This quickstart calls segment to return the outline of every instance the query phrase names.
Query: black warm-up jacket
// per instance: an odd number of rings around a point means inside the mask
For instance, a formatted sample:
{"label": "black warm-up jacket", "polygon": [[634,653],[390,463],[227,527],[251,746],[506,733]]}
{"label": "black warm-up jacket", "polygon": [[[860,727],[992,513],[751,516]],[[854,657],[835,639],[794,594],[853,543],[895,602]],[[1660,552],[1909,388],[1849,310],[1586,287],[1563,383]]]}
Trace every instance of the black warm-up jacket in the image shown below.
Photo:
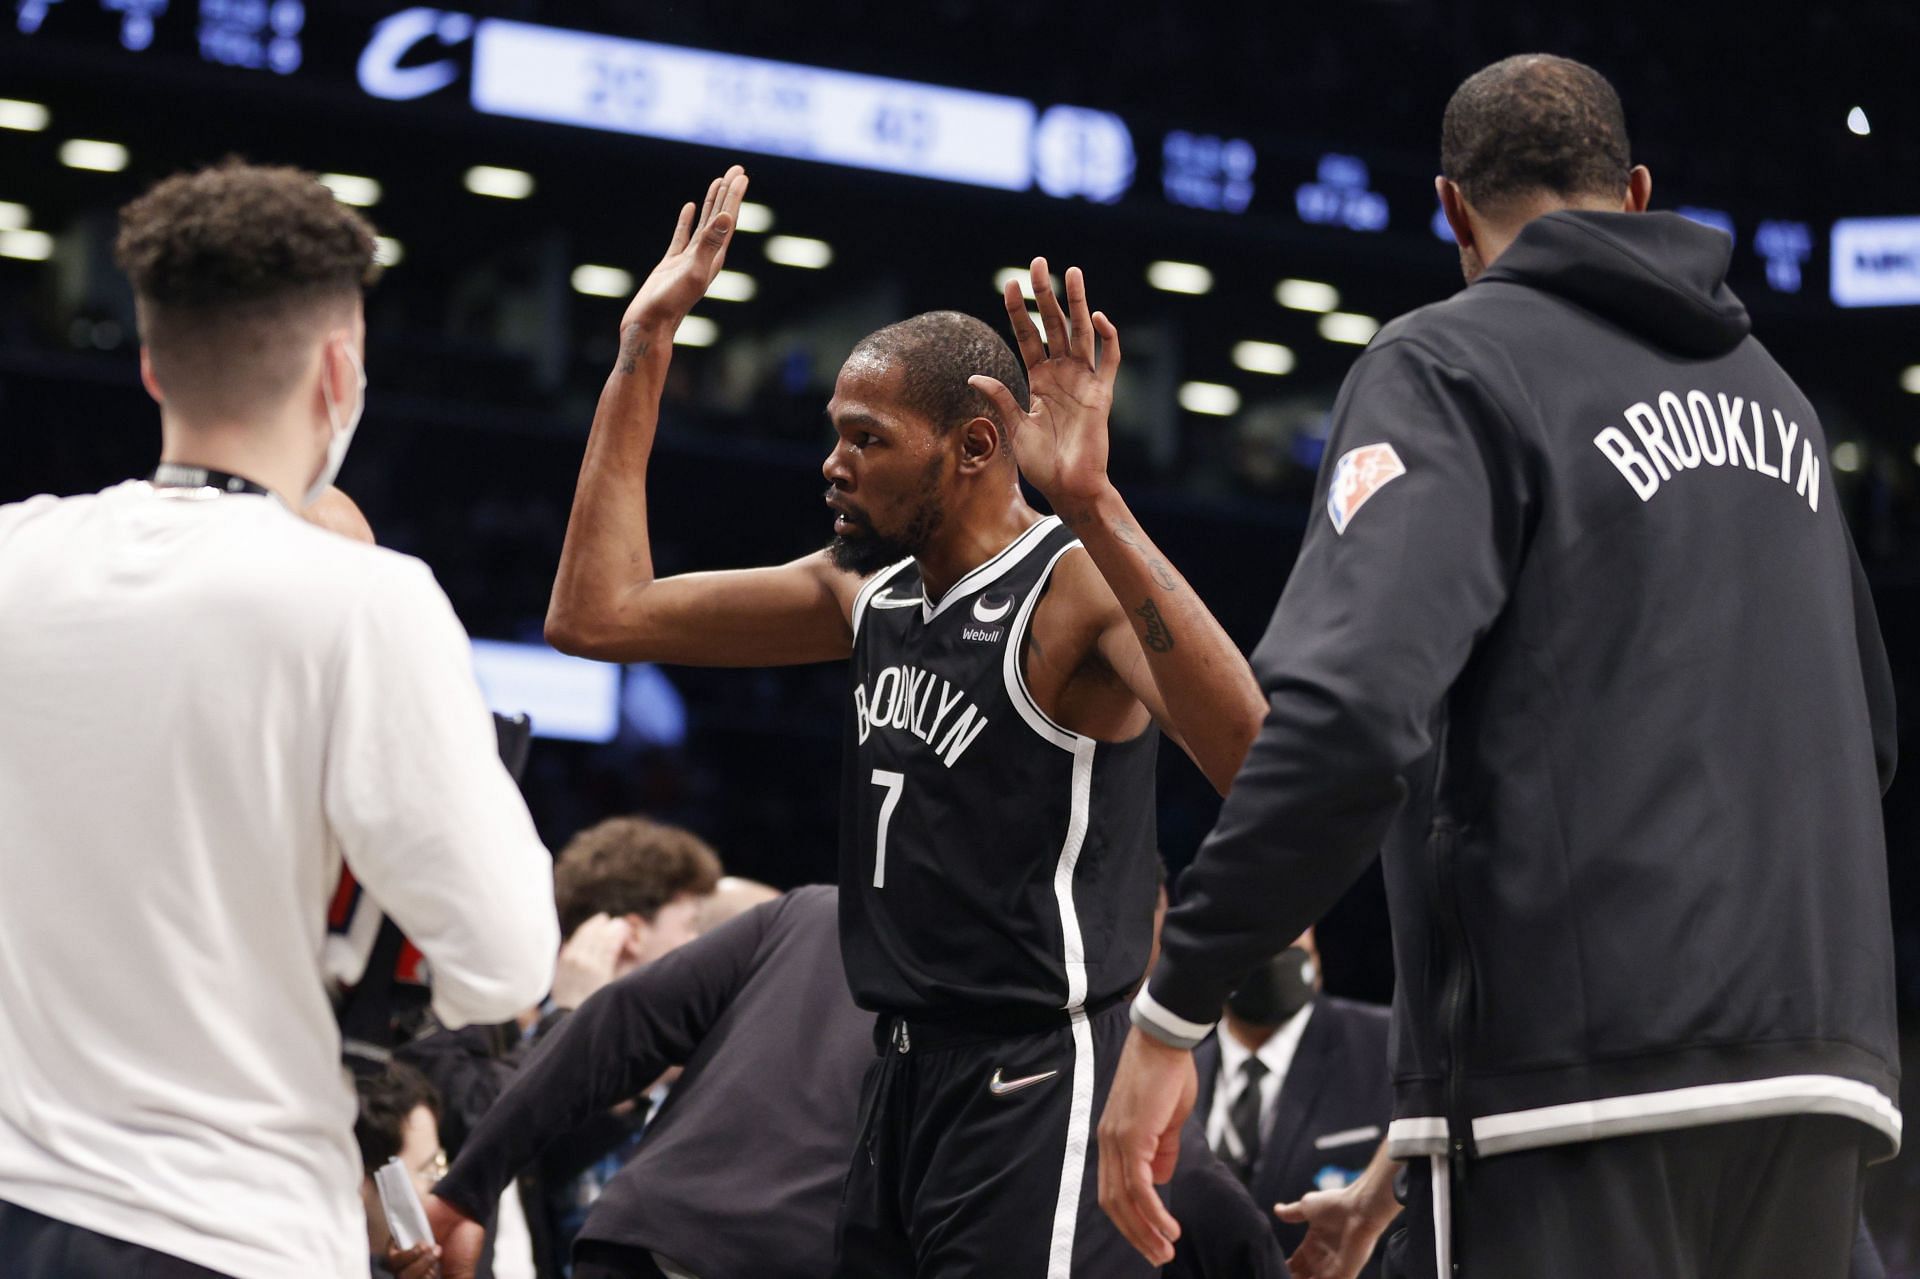
{"label": "black warm-up jacket", "polygon": [[[1781,1113],[1844,1114],[1878,1132],[1875,1154],[1897,1147],[1899,1127],[1891,928],[1880,800],[1896,756],[1890,675],[1872,605],[1836,496],[1825,434],[1809,401],[1752,336],[1746,310],[1724,284],[1730,241],[1675,215],[1560,212],[1536,219],[1470,288],[1383,328],[1339,394],[1315,511],[1300,556],[1253,664],[1270,702],[1268,717],[1166,924],[1163,959],[1134,1010],[1137,1025],[1173,1043],[1196,1042],[1241,976],[1320,917],[1384,845],[1398,979],[1393,1030],[1394,1155],[1474,1155]],[[1389,831],[1402,807],[1418,828]]]}

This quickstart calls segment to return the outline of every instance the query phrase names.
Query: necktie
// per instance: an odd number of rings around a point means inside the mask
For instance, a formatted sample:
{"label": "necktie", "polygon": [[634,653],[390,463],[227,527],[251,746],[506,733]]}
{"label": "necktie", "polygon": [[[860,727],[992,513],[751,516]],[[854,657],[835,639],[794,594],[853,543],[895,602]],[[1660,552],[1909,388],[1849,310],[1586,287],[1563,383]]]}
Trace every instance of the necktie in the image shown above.
{"label": "necktie", "polygon": [[1261,1082],[1269,1072],[1264,1063],[1256,1056],[1250,1056],[1242,1066],[1243,1086],[1231,1105],[1228,1116],[1228,1129],[1224,1136],[1223,1160],[1245,1184],[1250,1181],[1261,1143]]}

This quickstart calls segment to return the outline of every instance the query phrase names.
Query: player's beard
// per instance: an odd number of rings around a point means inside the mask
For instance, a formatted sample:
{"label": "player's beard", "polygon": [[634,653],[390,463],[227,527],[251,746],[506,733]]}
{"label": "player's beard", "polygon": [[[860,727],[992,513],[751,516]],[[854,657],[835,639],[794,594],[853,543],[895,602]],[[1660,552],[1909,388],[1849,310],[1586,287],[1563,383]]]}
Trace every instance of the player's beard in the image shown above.
{"label": "player's beard", "polygon": [[836,534],[827,548],[832,562],[839,569],[865,577],[904,559],[921,555],[944,521],[944,507],[940,499],[939,486],[942,458],[933,457],[922,475],[914,506],[898,533],[882,534],[863,510],[850,506],[842,515],[861,531],[851,535]]}

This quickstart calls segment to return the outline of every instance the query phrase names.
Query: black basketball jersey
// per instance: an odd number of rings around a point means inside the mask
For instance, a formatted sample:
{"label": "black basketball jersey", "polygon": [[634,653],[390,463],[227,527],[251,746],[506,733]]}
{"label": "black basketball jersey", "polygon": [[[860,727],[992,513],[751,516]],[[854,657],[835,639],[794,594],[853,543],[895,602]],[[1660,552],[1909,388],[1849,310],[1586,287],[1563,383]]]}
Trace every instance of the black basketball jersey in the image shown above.
{"label": "black basketball jersey", "polygon": [[1073,1008],[1121,993],[1141,978],[1149,950],[1155,882],[1155,727],[1128,743],[1103,743],[1066,730],[1048,718],[1028,694],[1024,674],[1025,638],[1037,604],[1061,555],[1080,544],[1056,517],[1049,516],[960,580],[937,602],[925,597],[917,564],[909,559],[877,573],[858,593],[853,610],[852,682],[845,731],[840,868],[842,949],[852,993],[862,1008],[910,1015],[963,1014],[993,1007]]}

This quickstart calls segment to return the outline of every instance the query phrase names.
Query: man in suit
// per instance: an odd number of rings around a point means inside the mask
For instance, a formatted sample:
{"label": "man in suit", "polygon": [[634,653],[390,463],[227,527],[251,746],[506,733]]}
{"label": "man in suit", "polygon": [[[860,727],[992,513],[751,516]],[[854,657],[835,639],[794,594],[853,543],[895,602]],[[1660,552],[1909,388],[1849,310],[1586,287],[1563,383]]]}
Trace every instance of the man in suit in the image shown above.
{"label": "man in suit", "polygon": [[[1189,1124],[1202,1130],[1208,1146],[1238,1175],[1262,1209],[1297,1201],[1311,1191],[1337,1189],[1356,1179],[1381,1141],[1391,1110],[1386,1009],[1322,994],[1319,955],[1311,928],[1290,947],[1257,970],[1228,1000],[1220,1030],[1195,1051],[1199,1090]],[[1271,1220],[1278,1242],[1290,1254],[1298,1247],[1307,1228],[1275,1218]],[[1377,1253],[1360,1273],[1372,1277],[1380,1273]]]}

